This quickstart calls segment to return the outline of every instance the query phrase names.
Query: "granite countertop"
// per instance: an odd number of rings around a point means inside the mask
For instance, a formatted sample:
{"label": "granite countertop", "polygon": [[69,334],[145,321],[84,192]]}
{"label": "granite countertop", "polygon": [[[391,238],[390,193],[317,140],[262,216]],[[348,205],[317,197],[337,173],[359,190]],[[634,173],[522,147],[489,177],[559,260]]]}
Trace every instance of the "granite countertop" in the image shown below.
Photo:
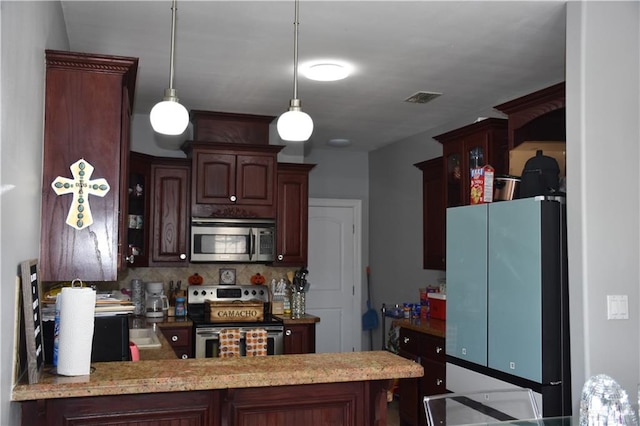
{"label": "granite countertop", "polygon": [[446,321],[432,318],[426,319],[395,319],[392,321],[392,325],[401,327],[438,337],[444,338],[446,333]]}
{"label": "granite countertop", "polygon": [[423,368],[418,364],[386,351],[356,352],[292,355],[276,355],[264,357],[220,358],[154,360],[134,362],[92,363],[93,372],[89,375],[70,377],[58,376],[45,369],[39,383],[30,385],[23,384],[13,387],[11,400],[17,401],[90,396],[134,394],[236,388],[260,387],[377,380],[417,377],[423,376]]}
{"label": "granite countertop", "polygon": [[302,318],[292,319],[290,315],[286,315],[274,314],[274,317],[283,321],[284,325],[305,324],[310,324],[320,322],[320,318],[309,314],[305,314]]}

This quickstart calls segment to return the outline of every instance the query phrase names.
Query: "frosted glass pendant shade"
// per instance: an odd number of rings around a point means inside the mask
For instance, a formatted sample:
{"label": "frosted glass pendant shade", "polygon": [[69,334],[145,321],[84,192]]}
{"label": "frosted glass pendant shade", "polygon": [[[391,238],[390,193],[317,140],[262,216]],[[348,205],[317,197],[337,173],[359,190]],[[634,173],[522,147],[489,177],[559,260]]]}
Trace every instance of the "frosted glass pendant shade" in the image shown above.
{"label": "frosted glass pendant shade", "polygon": [[155,132],[167,135],[181,135],[186,129],[189,122],[189,114],[186,108],[176,100],[163,100],[155,105],[150,112],[150,122]]}
{"label": "frosted glass pendant shade", "polygon": [[300,142],[307,141],[310,137],[313,131],[313,122],[310,116],[304,112],[299,110],[289,110],[281,115],[278,119],[277,124],[278,133],[281,139],[285,141]]}

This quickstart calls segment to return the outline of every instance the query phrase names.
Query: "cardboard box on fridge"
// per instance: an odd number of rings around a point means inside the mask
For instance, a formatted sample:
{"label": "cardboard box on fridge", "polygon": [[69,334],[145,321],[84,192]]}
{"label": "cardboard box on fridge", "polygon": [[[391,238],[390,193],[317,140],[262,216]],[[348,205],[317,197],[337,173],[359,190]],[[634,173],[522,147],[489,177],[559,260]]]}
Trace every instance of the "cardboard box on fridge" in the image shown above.
{"label": "cardboard box on fridge", "polygon": [[535,156],[537,150],[542,150],[544,155],[555,158],[559,165],[561,177],[566,176],[566,141],[526,141],[509,151],[509,174],[515,176],[521,176],[526,162],[531,158]]}

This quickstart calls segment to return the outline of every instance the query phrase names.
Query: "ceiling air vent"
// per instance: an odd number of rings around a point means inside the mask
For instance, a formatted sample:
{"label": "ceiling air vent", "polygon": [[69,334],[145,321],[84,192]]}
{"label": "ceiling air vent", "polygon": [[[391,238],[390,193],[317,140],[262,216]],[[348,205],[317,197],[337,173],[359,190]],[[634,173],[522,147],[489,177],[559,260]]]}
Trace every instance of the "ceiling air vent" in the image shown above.
{"label": "ceiling air vent", "polygon": [[442,95],[442,93],[419,91],[404,100],[406,102],[420,104],[425,104]]}

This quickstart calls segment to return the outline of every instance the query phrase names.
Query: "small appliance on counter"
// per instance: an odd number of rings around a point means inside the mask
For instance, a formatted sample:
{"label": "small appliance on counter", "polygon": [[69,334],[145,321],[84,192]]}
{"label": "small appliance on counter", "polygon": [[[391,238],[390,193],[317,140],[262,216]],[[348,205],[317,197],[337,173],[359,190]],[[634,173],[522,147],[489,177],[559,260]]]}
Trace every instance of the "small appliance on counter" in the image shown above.
{"label": "small appliance on counter", "polygon": [[146,310],[146,317],[149,318],[161,319],[167,316],[169,307],[169,302],[167,297],[164,293],[162,282],[148,282],[146,285],[146,298],[145,302]]}

